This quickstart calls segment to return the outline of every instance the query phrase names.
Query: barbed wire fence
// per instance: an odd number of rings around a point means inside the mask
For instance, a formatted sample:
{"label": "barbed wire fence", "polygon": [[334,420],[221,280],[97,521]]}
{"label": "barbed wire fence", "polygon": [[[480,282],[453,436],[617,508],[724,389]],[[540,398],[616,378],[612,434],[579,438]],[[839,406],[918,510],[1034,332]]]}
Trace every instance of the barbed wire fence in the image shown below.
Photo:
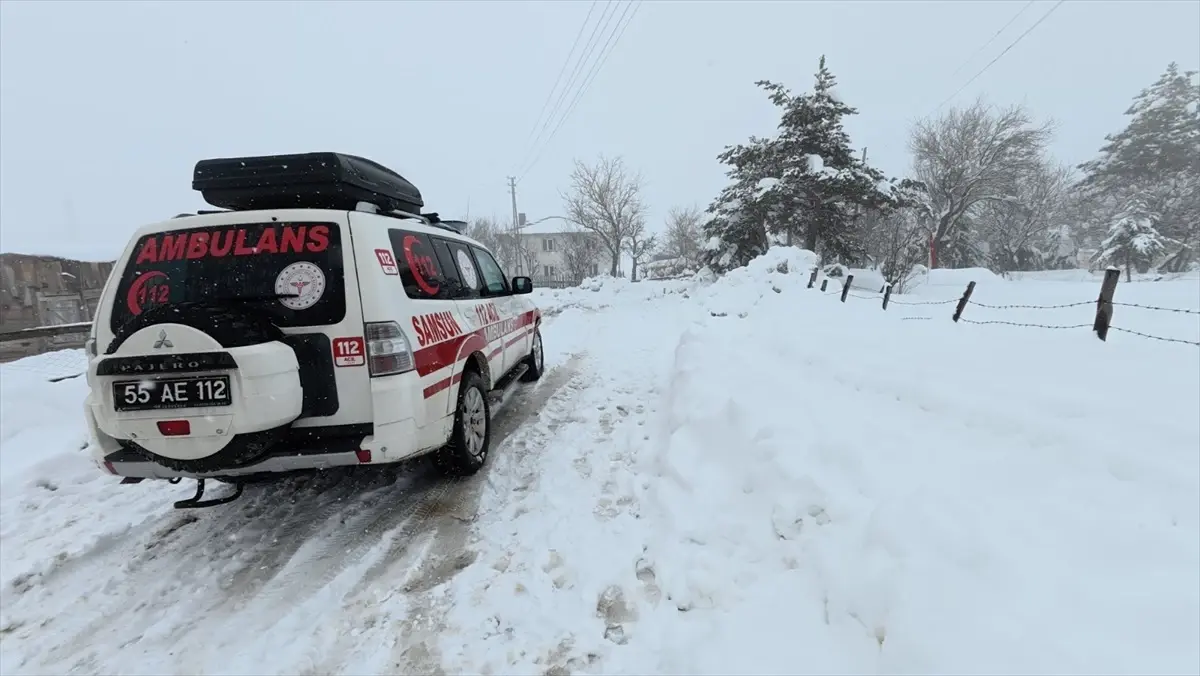
{"label": "barbed wire fence", "polygon": [[[1098,299],[1048,305],[1016,304],[990,304],[972,300],[976,282],[969,282],[961,297],[935,300],[915,300],[892,298],[892,287],[885,284],[878,293],[869,295],[852,290],[853,275],[846,276],[839,289],[828,289],[829,276],[821,280],[819,290],[824,295],[838,295],[843,303],[849,298],[879,302],[885,311],[891,306],[935,308],[955,304],[955,310],[950,318],[956,323],[979,325],[996,325],[1053,330],[1079,330],[1090,328],[1100,340],[1106,341],[1109,330],[1156,341],[1200,347],[1200,341],[1159,335],[1111,324],[1114,308],[1129,308],[1155,312],[1200,316],[1200,310],[1115,301],[1114,295],[1120,280],[1120,270],[1106,270]],[[0,332],[0,362],[6,362],[6,369],[29,370],[54,381],[79,377],[87,371],[86,359],[79,350],[85,344],[91,323],[76,323]],[[1048,311],[1059,310],[1094,305],[1096,309],[1095,318],[1091,323],[1060,324],[994,319],[976,319],[964,316],[965,311],[972,306],[992,311],[1031,310]],[[815,286],[820,270],[813,267],[807,284],[810,289]],[[937,318],[928,316],[904,316],[901,321],[931,321]],[[36,366],[21,362],[24,357],[43,355]],[[1158,280],[1136,280],[1127,283]]]}
{"label": "barbed wire fence", "polygon": [[[877,294],[869,295],[853,291],[853,275],[846,275],[840,289],[828,290],[829,277],[821,281],[819,289],[824,295],[839,295],[843,304],[849,298],[881,302],[882,309],[886,311],[890,305],[914,307],[919,306],[941,306],[955,304],[955,310],[950,318],[956,323],[979,325],[996,325],[1055,330],[1078,330],[1090,328],[1100,340],[1106,341],[1110,330],[1158,341],[1200,347],[1200,341],[1158,335],[1112,325],[1114,307],[1136,308],[1149,311],[1200,316],[1200,310],[1114,301],[1114,296],[1121,274],[1119,270],[1111,269],[1105,271],[1098,299],[1048,305],[1016,304],[989,304],[972,300],[976,282],[970,281],[960,298],[920,301],[891,298],[892,286],[885,284]],[[994,311],[1027,310],[1058,310],[1086,306],[1096,306],[1095,318],[1091,323],[1059,324],[997,319],[974,319],[963,316],[967,308],[973,306]],[[807,284],[810,289],[815,286],[820,270],[813,267]],[[902,320],[930,320],[934,317],[913,317],[901,317]]]}

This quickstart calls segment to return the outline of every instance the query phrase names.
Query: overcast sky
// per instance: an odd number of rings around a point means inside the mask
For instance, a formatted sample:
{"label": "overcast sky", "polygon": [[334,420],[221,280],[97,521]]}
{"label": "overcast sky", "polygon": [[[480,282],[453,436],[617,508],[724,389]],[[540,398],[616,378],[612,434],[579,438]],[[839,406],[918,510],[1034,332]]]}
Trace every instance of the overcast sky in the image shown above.
{"label": "overcast sky", "polygon": [[[323,2],[317,1],[116,3],[3,0],[0,4],[0,250],[97,258],[116,256],[134,227],[205,205],[190,188],[192,166],[200,158],[330,150],[366,155],[402,173],[423,191],[428,210],[456,217],[490,215],[506,220],[511,210],[505,177],[518,172],[533,126],[591,2]],[[573,159],[618,154],[643,175],[652,228],[674,204],[706,206],[724,184],[723,168],[714,159],[724,146],[772,131],[778,116],[753,81],[770,78],[797,90],[808,89],[819,58],[824,53],[844,99],[861,113],[847,124],[854,143],[888,174],[901,176],[909,165],[904,139],[913,119],[927,115],[1054,5],[1048,0],[1037,1],[984,51],[962,64],[1027,2],[998,2],[751,2],[648,2],[640,6],[592,85],[518,188],[519,208],[532,219],[561,214],[561,198]],[[961,104],[982,93],[995,103],[1022,103],[1061,125],[1052,151],[1072,165],[1094,156],[1106,133],[1119,130],[1132,96],[1155,80],[1173,59],[1186,69],[1200,67],[1200,1],[1068,1],[953,100]]]}

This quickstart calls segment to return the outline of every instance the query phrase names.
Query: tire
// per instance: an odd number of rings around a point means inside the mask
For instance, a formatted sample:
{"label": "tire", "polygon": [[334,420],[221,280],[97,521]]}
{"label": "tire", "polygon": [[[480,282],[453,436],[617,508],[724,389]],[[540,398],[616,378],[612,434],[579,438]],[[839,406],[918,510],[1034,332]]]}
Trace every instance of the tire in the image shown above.
{"label": "tire", "polygon": [[535,329],[530,354],[526,357],[525,362],[528,368],[521,376],[520,381],[525,382],[533,382],[538,380],[542,377],[544,370],[544,352],[540,329]]}
{"label": "tire", "polygon": [[460,384],[455,414],[454,424],[449,443],[436,453],[435,462],[443,472],[451,476],[463,477],[473,475],[485,465],[490,448],[490,409],[487,398],[487,393],[483,378],[474,371],[466,371]]}
{"label": "tire", "polygon": [[[133,334],[149,326],[166,323],[182,324],[204,332],[226,348],[242,347],[283,340],[285,334],[261,314],[254,314],[246,308],[209,303],[181,303],[176,305],[156,307],[138,316],[118,328],[105,354],[112,355]],[[234,435],[224,448],[211,456],[192,460],[179,460],[155,454],[132,440],[120,440],[121,445],[162,466],[181,472],[204,473],[239,467],[253,463],[269,453],[285,439],[290,424],[271,429]]]}

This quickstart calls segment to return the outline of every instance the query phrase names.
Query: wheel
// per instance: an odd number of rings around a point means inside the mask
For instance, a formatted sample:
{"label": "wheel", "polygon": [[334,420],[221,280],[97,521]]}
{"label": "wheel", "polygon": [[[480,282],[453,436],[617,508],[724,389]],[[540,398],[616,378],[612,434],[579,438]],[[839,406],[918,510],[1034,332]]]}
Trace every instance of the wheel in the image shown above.
{"label": "wheel", "polygon": [[[245,308],[208,302],[204,303],[183,303],[155,308],[136,317],[118,328],[105,354],[117,355],[122,345],[137,332],[155,325],[169,323],[182,324],[203,332],[226,348],[242,347],[283,340],[284,333],[261,313],[254,313]],[[167,457],[154,453],[133,440],[120,440],[121,445],[160,465],[182,472],[209,472],[251,464],[266,455],[285,439],[289,425],[234,435],[224,448],[210,456],[187,460]]]}
{"label": "wheel", "polygon": [[526,357],[525,362],[528,367],[519,380],[523,382],[533,382],[540,379],[544,370],[544,357],[543,346],[540,329],[535,329],[530,354]]}
{"label": "wheel", "polygon": [[436,457],[437,463],[445,472],[453,476],[467,476],[475,474],[485,464],[490,447],[490,412],[483,378],[474,371],[466,371],[460,384],[454,424],[449,443],[439,451]]}

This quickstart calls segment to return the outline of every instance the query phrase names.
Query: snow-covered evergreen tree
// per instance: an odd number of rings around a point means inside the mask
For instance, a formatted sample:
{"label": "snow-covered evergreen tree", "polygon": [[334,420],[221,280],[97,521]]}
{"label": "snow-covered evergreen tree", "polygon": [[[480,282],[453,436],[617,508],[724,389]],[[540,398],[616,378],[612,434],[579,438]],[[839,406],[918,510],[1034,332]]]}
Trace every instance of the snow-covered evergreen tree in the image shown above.
{"label": "snow-covered evergreen tree", "polygon": [[1065,223],[1061,223],[1048,230],[1038,248],[1042,257],[1042,267],[1051,270],[1063,270],[1077,268],[1079,247],[1074,231],[1070,225]]}
{"label": "snow-covered evergreen tree", "polygon": [[1136,267],[1140,271],[1144,271],[1169,250],[1176,242],[1160,234],[1155,225],[1158,216],[1150,208],[1145,197],[1139,193],[1126,200],[1121,210],[1111,222],[1107,236],[1093,260],[1095,267],[1125,267],[1127,280],[1131,279],[1132,268]]}
{"label": "snow-covered evergreen tree", "polygon": [[767,91],[772,102],[783,110],[775,150],[781,170],[778,183],[769,193],[778,203],[778,207],[789,216],[778,222],[778,227],[791,234],[802,235],[804,248],[831,254],[847,260],[859,260],[864,250],[855,222],[868,210],[884,205],[890,197],[878,188],[885,178],[882,173],[868,166],[853,148],[843,122],[845,117],[857,114],[857,110],[843,102],[836,92],[836,78],[829,70],[822,55],[811,92],[793,96],[783,85],[766,81],[756,83]]}
{"label": "snow-covered evergreen tree", "polygon": [[1176,241],[1176,248],[1190,250],[1200,244],[1200,88],[1195,83],[1196,71],[1182,72],[1173,62],[1153,85],[1139,93],[1125,114],[1131,119],[1123,131],[1107,136],[1099,158],[1079,166],[1086,173],[1079,186],[1088,200],[1094,226],[1101,229],[1109,227],[1117,213],[1126,211],[1126,203],[1135,193],[1158,218],[1156,228],[1165,236]]}
{"label": "snow-covered evergreen tree", "polygon": [[714,216],[703,229],[709,244],[706,264],[717,272],[741,265],[765,249],[772,236],[782,236],[785,241],[803,237],[803,247],[852,261],[860,259],[864,251],[857,222],[868,210],[888,204],[889,192],[879,188],[884,185],[882,173],[867,166],[852,148],[841,119],[858,111],[842,102],[836,93],[836,80],[821,57],[813,91],[794,96],[782,85],[762,80],[756,84],[768,92],[771,102],[783,110],[776,138],[751,140],[750,145],[729,147],[718,158],[729,167],[730,184],[708,210]]}
{"label": "snow-covered evergreen tree", "polygon": [[773,143],[770,139],[751,138],[749,144],[727,147],[717,158],[730,167],[727,174],[731,181],[707,210],[710,218],[702,227],[704,242],[701,262],[718,275],[733,268],[742,266],[768,249],[767,227],[766,222],[770,214],[770,204],[763,198],[759,184],[768,179],[773,167]]}

